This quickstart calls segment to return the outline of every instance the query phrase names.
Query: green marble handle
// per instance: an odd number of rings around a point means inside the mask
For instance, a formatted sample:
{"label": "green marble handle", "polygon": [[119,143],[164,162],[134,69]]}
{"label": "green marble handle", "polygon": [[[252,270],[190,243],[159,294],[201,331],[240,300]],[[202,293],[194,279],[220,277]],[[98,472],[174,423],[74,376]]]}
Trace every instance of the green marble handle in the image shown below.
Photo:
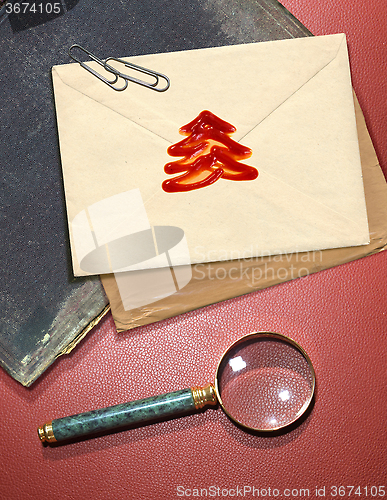
{"label": "green marble handle", "polygon": [[208,385],[204,388],[191,388],[122,404],[78,414],[54,420],[39,427],[38,432],[41,441],[51,443],[65,441],[119,429],[140,423],[148,423],[162,420],[168,418],[181,416],[191,413],[208,405],[216,405],[216,399],[212,385]]}

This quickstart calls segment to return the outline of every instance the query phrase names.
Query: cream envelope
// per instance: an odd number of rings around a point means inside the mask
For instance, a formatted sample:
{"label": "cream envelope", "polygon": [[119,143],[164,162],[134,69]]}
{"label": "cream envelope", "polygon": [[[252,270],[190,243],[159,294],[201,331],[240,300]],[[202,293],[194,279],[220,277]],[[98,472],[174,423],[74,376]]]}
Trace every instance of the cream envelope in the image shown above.
{"label": "cream envelope", "polygon": [[[131,83],[125,92],[115,92],[77,64],[55,66],[52,71],[74,271],[75,275],[93,274],[170,266],[169,249],[173,254],[173,265],[181,265],[361,245],[369,243],[369,236],[345,34],[339,34],[133,57],[127,60],[167,75],[171,81],[170,89],[161,94]],[[167,193],[162,188],[162,182],[173,176],[164,173],[164,164],[177,159],[168,155],[167,148],[181,140],[179,128],[193,120],[204,109],[237,127],[232,139],[252,149],[253,155],[243,162],[256,168],[260,174],[255,180],[234,181],[221,178],[209,186],[187,192]],[[181,238],[155,237],[154,227],[175,235],[180,231]],[[112,265],[111,254],[120,247],[120,264]],[[130,245],[138,250],[125,261],[125,255],[131,255]],[[147,235],[145,244],[137,235]],[[164,243],[165,254],[157,248]],[[81,266],[87,259],[91,266]],[[100,72],[99,66],[88,63]]]}

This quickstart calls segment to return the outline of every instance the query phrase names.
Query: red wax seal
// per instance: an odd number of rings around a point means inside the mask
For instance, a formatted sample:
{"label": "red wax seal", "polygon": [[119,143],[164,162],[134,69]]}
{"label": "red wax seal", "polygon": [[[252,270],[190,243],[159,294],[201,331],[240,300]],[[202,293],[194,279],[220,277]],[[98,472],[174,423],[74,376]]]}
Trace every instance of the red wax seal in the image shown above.
{"label": "red wax seal", "polygon": [[163,190],[167,192],[181,192],[195,190],[212,184],[220,178],[237,181],[255,180],[259,174],[256,168],[239,162],[252,156],[252,149],[242,145],[229,137],[237,130],[234,126],[218,117],[209,111],[204,110],[194,120],[180,128],[179,132],[187,137],[179,142],[170,146],[167,151],[170,156],[183,158],[179,160],[168,163],[163,167],[166,174],[183,174],[167,180],[162,183]]}

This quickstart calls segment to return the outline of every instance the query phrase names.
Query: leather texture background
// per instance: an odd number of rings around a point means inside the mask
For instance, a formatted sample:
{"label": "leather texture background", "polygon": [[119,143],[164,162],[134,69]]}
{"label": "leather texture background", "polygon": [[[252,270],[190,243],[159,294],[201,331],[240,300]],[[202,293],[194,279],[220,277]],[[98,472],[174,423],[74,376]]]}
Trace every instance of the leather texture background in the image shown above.
{"label": "leather texture background", "polygon": [[[6,500],[43,499],[147,499],[164,500],[194,495],[193,488],[209,488],[222,499],[245,490],[245,498],[254,498],[244,487],[262,489],[278,490],[280,498],[317,498],[316,487],[328,497],[340,486],[360,486],[362,495],[354,498],[368,498],[373,486],[378,488],[386,483],[387,408],[384,385],[387,377],[386,307],[387,256],[385,252],[332,269],[118,335],[110,315],[68,356],[56,363],[28,390],[0,370],[0,387],[2,443],[0,450],[0,498]],[[315,366],[318,384],[314,407],[306,419],[289,433],[268,437],[252,435],[234,426],[220,409],[54,448],[43,447],[37,438],[36,427],[53,418],[213,381],[216,365],[224,349],[235,339],[253,330],[272,330],[287,334],[299,342],[309,354]],[[387,131],[386,47],[387,15],[383,0],[311,2],[296,0],[283,0],[283,4],[315,34],[347,32],[355,88],[385,173],[387,169],[386,135]]]}

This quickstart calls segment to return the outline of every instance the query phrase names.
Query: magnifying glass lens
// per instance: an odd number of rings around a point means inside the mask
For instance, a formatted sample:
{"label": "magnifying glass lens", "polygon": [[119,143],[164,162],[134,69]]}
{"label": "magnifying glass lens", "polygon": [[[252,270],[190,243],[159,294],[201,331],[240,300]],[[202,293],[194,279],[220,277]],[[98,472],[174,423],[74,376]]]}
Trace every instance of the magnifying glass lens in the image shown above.
{"label": "magnifying glass lens", "polygon": [[230,417],[244,426],[255,430],[268,431],[284,427],[296,420],[308,407],[314,392],[314,373],[311,363],[300,349],[290,341],[274,335],[248,336],[235,344],[224,356],[218,368],[216,383],[220,402],[226,412]]}

